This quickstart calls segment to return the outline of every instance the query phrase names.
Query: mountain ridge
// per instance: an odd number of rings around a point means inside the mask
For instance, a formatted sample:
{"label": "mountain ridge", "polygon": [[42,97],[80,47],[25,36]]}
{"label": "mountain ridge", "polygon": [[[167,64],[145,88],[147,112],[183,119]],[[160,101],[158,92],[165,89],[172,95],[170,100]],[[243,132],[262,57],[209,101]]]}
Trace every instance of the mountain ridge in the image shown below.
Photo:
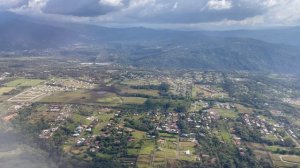
{"label": "mountain ridge", "polygon": [[[157,30],[138,27],[132,28],[110,28],[91,25],[87,25],[71,23],[70,24],[40,23],[36,20],[31,20],[31,18],[20,16],[12,13],[8,19],[0,21],[0,42],[2,45],[0,47],[1,51],[10,50],[42,49],[51,48],[57,49],[79,43],[86,45],[101,46],[107,46],[118,55],[118,62],[131,65],[142,67],[173,68],[188,68],[220,70],[236,70],[259,71],[281,72],[288,73],[298,73],[298,65],[300,65],[300,50],[298,47],[285,44],[267,42],[253,38],[250,34],[242,33],[237,33],[237,31],[227,32],[184,31],[168,30]],[[0,12],[0,19],[3,18]],[[10,13],[5,13],[5,15],[10,15]],[[91,55],[81,55],[85,57]],[[235,37],[237,36],[246,36],[244,37]]]}

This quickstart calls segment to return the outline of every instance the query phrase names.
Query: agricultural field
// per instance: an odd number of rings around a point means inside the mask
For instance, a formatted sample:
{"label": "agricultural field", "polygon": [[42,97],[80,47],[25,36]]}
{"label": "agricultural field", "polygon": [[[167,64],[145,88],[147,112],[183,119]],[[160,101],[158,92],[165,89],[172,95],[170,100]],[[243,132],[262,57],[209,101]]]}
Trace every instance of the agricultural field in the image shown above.
{"label": "agricultural field", "polygon": [[45,81],[43,80],[35,79],[31,79],[19,78],[21,79],[17,79],[9,82],[4,85],[7,87],[31,87],[36,86],[42,83],[43,82]]}
{"label": "agricultural field", "polygon": [[118,87],[116,88],[120,90],[120,94],[134,94],[143,95],[155,97],[158,97],[159,95],[157,90],[152,90],[148,89],[150,90],[142,89],[133,89],[127,86],[120,85],[115,87]]}
{"label": "agricultural field", "polygon": [[13,102],[31,102],[38,98],[39,98],[46,95],[47,93],[43,91],[40,90],[30,89],[31,90],[27,90],[9,99],[8,100],[8,101]]}
{"label": "agricultural field", "polygon": [[282,157],[281,155],[282,160],[290,163],[294,163],[300,165],[300,157],[298,156],[287,155],[283,155]]}
{"label": "agricultural field", "polygon": [[16,88],[14,87],[0,87],[0,96],[4,94],[8,93]]}
{"label": "agricultural field", "polygon": [[[295,159],[294,161],[295,158],[292,156],[287,156],[272,154],[271,156],[273,163],[274,167],[283,168],[293,168],[299,166],[299,163],[298,165],[296,160],[296,163],[294,163]],[[288,160],[284,160],[284,158],[286,159]],[[292,161],[294,162],[289,162]]]}
{"label": "agricultural field", "polygon": [[55,85],[63,87],[71,88],[82,89],[91,89],[95,87],[97,85],[83,81],[78,80],[70,78],[53,78],[49,80],[48,83],[49,84]]}
{"label": "agricultural field", "polygon": [[145,104],[143,103],[147,100],[145,98],[135,97],[121,97],[122,103],[125,104],[127,104],[140,105]]}
{"label": "agricultural field", "polygon": [[227,98],[229,97],[228,93],[224,92],[222,88],[218,87],[208,87],[204,85],[200,85],[196,84],[198,85],[194,85],[192,89],[192,97],[195,98],[202,98],[200,97],[209,98],[220,98],[222,99]]}
{"label": "agricultural field", "polygon": [[50,103],[69,103],[84,102],[88,102],[93,101],[91,93],[89,91],[81,90],[77,90],[79,91],[65,92],[58,92],[46,97],[42,98],[39,102]]}
{"label": "agricultural field", "polygon": [[235,106],[238,112],[243,113],[249,113],[247,114],[253,113],[253,109],[251,108],[246,107],[240,104],[235,104]]}
{"label": "agricultural field", "polygon": [[158,85],[162,82],[160,82],[156,79],[147,79],[141,80],[143,79],[135,80],[127,80],[127,79],[123,81],[122,80],[121,84],[132,86],[136,86],[149,85]]}
{"label": "agricultural field", "polygon": [[225,118],[227,118],[234,119],[238,117],[238,112],[237,112],[233,109],[228,109],[218,108],[214,108],[213,111],[215,111],[221,116]]}

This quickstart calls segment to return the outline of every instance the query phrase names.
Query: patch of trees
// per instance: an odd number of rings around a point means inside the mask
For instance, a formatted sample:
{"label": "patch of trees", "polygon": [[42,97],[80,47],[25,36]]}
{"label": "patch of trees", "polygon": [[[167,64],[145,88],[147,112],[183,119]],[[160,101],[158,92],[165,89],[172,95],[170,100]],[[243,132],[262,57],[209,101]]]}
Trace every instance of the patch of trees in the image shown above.
{"label": "patch of trees", "polygon": [[155,90],[159,90],[161,92],[168,92],[170,88],[169,84],[165,83],[161,83],[160,85],[145,85],[131,86],[131,88],[136,89],[140,89]]}
{"label": "patch of trees", "polygon": [[126,127],[128,127],[143,131],[147,132],[151,131],[155,129],[155,126],[151,120],[151,119],[144,117],[137,119],[128,119],[125,124]]}
{"label": "patch of trees", "polygon": [[110,132],[109,136],[100,136],[96,137],[96,142],[97,140],[100,144],[98,145],[102,148],[100,148],[100,152],[106,154],[113,156],[115,158],[125,156],[127,156],[127,150],[129,134],[121,130],[111,129]]}
{"label": "patch of trees", "polygon": [[292,148],[291,150],[288,150],[277,148],[273,153],[284,155],[288,154],[289,155],[298,155],[299,157],[300,153],[300,150],[296,148]]}
{"label": "patch of trees", "polygon": [[251,130],[246,126],[243,124],[239,122],[238,121],[235,125],[236,134],[244,140],[246,141],[255,142],[260,142],[262,141],[260,132],[259,132],[256,130]]}
{"label": "patch of trees", "polygon": [[93,158],[93,159],[92,163],[90,167],[93,168],[125,168],[128,166],[123,165],[118,162],[114,160],[109,159]]}
{"label": "patch of trees", "polygon": [[196,135],[196,137],[201,146],[201,150],[200,152],[204,150],[204,153],[210,155],[210,157],[214,157],[217,158],[215,165],[218,167],[226,168],[239,167],[248,168],[252,168],[259,167],[256,162],[255,159],[254,154],[252,150],[246,147],[243,151],[242,155],[240,151],[234,144],[228,142],[224,142],[219,139],[219,138],[215,136],[210,136],[209,134],[205,136],[205,137]]}
{"label": "patch of trees", "polygon": [[263,143],[265,143],[270,146],[276,145],[286,147],[295,147],[295,145],[292,139],[290,138],[285,138],[284,141],[280,141],[280,140],[277,141],[263,140]]}
{"label": "patch of trees", "polygon": [[151,111],[152,110],[161,110],[164,112],[168,111],[169,110],[175,111],[179,113],[183,113],[187,112],[191,103],[188,100],[184,101],[183,100],[173,101],[167,99],[161,100],[163,99],[150,99],[152,98],[145,100],[144,106],[145,110]]}

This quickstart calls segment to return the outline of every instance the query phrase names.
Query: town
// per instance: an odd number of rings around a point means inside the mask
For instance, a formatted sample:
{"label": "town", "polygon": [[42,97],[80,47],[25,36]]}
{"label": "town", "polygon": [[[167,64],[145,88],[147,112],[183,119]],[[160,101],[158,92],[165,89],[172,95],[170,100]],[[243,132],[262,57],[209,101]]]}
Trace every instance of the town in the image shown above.
{"label": "town", "polygon": [[86,166],[101,163],[108,166],[117,165],[140,168],[185,166],[192,167],[226,167],[254,167],[258,165],[267,165],[275,167],[294,167],[300,165],[300,123],[297,119],[300,115],[299,97],[300,91],[294,88],[287,88],[283,80],[278,80],[276,84],[266,83],[262,85],[259,78],[247,73],[227,73],[210,71],[204,72],[187,70],[173,71],[146,70],[121,66],[113,64],[86,64],[77,60],[73,61],[68,60],[64,72],[58,69],[44,68],[49,66],[41,66],[41,71],[33,71],[29,68],[22,71],[9,71],[4,67],[4,71],[0,73],[0,97],[1,121],[15,125],[15,129],[30,137],[32,142],[39,145],[49,152],[58,153],[62,156],[66,155],[74,160],[82,160]]}

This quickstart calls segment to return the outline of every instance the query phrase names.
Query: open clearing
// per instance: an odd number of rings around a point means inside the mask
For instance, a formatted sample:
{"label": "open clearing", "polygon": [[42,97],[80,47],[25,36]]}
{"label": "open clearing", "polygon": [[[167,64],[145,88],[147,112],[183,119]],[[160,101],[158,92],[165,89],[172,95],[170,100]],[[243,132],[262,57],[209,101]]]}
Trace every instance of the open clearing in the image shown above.
{"label": "open clearing", "polygon": [[92,94],[91,96],[90,92],[83,90],[78,90],[80,91],[64,92],[59,92],[52,95],[46,97],[40,100],[40,102],[51,103],[71,103],[88,102],[92,101]]}
{"label": "open clearing", "polygon": [[45,92],[37,90],[30,89],[30,90],[25,91],[9,99],[8,100],[8,101],[13,102],[28,102],[33,101],[33,100],[38,98],[46,94]]}
{"label": "open clearing", "polygon": [[281,157],[283,161],[287,161],[288,162],[300,164],[300,157],[298,156],[284,155],[281,156]]}
{"label": "open clearing", "polygon": [[2,95],[6,93],[8,93],[14,89],[16,88],[14,87],[1,87],[0,90],[0,95]]}
{"label": "open clearing", "polygon": [[212,110],[219,112],[218,113],[219,115],[226,118],[230,118],[234,119],[238,117],[238,113],[233,110],[224,109],[218,108],[216,108]]}
{"label": "open clearing", "polygon": [[143,95],[157,97],[159,96],[158,91],[159,90],[143,89],[133,89],[127,86],[123,86],[122,85],[118,86],[118,89],[122,90],[120,92],[120,94],[134,94]]}
{"label": "open clearing", "polygon": [[14,80],[5,84],[5,86],[10,87],[31,87],[36,86],[41,83],[43,82],[43,80],[33,79],[17,79],[15,80]]}

